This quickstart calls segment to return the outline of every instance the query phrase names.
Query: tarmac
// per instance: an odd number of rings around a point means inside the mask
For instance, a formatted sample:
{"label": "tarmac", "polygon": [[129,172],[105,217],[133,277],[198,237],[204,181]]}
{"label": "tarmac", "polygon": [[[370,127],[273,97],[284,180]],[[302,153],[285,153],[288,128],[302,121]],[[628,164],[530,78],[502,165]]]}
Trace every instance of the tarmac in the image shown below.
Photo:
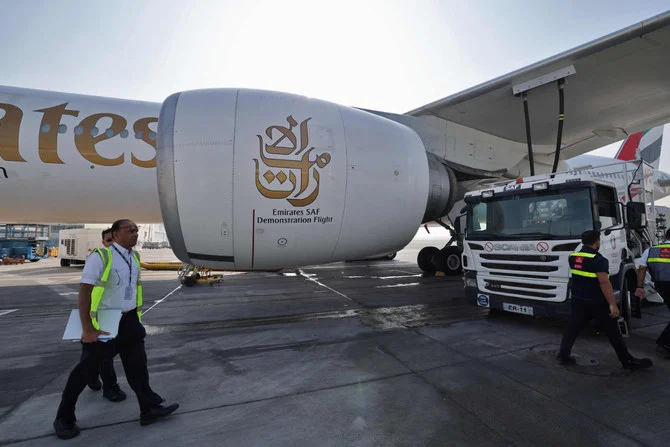
{"label": "tarmac", "polygon": [[170,417],[146,427],[140,427],[138,406],[117,356],[115,365],[121,387],[129,398],[113,404],[87,388],[80,396],[76,412],[82,435],[68,441],[58,441],[51,426],[68,374],[80,356],[80,343],[61,340],[68,313],[75,307],[81,267],[60,268],[56,258],[20,266],[0,266],[0,445],[35,446],[67,445],[198,446],[219,445],[242,446],[508,446],[600,446],[667,446],[670,433],[667,423],[670,398],[670,360],[654,357],[655,339],[670,318],[665,305],[647,305],[626,342],[634,356],[653,358],[655,366],[647,371],[629,372],[622,369],[605,337],[585,328],[573,349],[581,365],[563,368],[553,360],[561,337],[561,321],[510,314],[496,314],[465,304],[461,277],[422,277],[414,259],[425,240],[414,241],[392,261],[365,261],[331,264],[273,273],[226,274],[222,285],[182,287],[173,272],[143,272],[147,353],[152,387],[170,402],[180,402],[180,408]]}

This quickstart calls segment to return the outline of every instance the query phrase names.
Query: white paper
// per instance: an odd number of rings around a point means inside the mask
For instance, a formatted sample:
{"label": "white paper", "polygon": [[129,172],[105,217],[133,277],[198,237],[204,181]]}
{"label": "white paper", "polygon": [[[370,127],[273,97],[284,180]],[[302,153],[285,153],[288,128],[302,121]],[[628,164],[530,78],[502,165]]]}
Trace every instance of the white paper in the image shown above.
{"label": "white paper", "polygon": [[[98,310],[97,319],[101,330],[111,333],[108,335],[101,335],[97,338],[102,341],[106,341],[116,337],[118,333],[119,324],[122,314],[122,309],[103,309]],[[82,329],[80,317],[78,309],[72,310],[63,336],[63,340],[80,340],[82,336]]]}

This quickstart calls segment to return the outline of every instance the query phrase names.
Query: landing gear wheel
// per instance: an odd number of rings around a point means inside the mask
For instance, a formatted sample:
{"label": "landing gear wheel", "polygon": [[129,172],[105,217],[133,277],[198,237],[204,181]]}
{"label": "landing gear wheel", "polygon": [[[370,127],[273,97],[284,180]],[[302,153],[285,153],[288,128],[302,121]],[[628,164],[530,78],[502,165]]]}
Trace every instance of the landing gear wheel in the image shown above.
{"label": "landing gear wheel", "polygon": [[392,260],[396,257],[397,253],[398,252],[392,252],[394,253],[387,254],[385,257],[386,260]]}
{"label": "landing gear wheel", "polygon": [[184,278],[183,283],[186,287],[192,287],[196,285],[197,281],[197,279],[193,276],[188,276]]}
{"label": "landing gear wheel", "polygon": [[429,273],[433,273],[436,271],[436,267],[433,262],[433,258],[441,251],[436,247],[424,247],[419,251],[417,258],[417,263],[420,269],[424,272]]}
{"label": "landing gear wheel", "polygon": [[461,257],[461,252],[457,246],[450,246],[441,250],[438,256],[439,261],[437,264],[438,270],[443,271],[448,275],[452,276],[460,274],[462,272]]}
{"label": "landing gear wheel", "polygon": [[68,259],[60,259],[60,266],[63,267],[69,267],[70,265],[70,260]]}

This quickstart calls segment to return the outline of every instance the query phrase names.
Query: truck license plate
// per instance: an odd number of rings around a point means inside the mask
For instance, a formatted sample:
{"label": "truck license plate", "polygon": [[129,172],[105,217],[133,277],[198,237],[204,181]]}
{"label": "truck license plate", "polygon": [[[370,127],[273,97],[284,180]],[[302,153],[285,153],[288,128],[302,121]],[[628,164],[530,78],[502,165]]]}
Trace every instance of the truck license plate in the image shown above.
{"label": "truck license plate", "polygon": [[505,311],[522,314],[529,315],[533,316],[533,308],[529,306],[523,306],[515,304],[505,303],[503,303],[503,308]]}

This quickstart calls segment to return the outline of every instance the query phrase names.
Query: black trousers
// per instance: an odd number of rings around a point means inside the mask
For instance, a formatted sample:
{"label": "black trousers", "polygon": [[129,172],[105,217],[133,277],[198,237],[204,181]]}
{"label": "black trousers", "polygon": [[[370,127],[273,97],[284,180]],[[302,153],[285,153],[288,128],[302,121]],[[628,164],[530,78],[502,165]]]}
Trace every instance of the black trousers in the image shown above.
{"label": "black trousers", "polygon": [[[104,390],[108,390],[112,387],[117,384],[117,378],[113,364],[113,358],[103,358],[100,363],[98,367],[90,378],[88,383],[95,383],[99,376],[102,381],[102,385]],[[80,361],[83,360],[85,353],[84,343],[82,343],[82,355]]]}
{"label": "black trousers", "polygon": [[105,342],[83,343],[83,351],[80,361],[70,373],[56,417],[71,422],[75,421],[75,408],[78,397],[89,382],[90,378],[94,375],[103,359],[111,359],[118,353],[121,358],[128,383],[137,396],[141,414],[158,405],[151,400],[152,391],[149,384],[149,376],[147,366],[147,360],[144,343],[146,332],[134,310],[123,314],[120,322],[118,334],[115,339]]}
{"label": "black trousers", "polygon": [[[665,303],[670,311],[670,282],[654,282],[655,288],[660,295],[664,300]],[[670,321],[655,343],[658,343],[656,344],[670,348]]]}
{"label": "black trousers", "polygon": [[605,332],[621,363],[625,365],[630,361],[631,356],[628,351],[622,336],[619,330],[617,320],[609,316],[609,305],[605,302],[595,302],[588,300],[582,300],[573,298],[571,301],[571,312],[568,323],[563,336],[559,353],[560,356],[566,357],[570,355],[572,347],[578,336],[581,329],[587,321],[593,319],[597,320],[602,330]]}

